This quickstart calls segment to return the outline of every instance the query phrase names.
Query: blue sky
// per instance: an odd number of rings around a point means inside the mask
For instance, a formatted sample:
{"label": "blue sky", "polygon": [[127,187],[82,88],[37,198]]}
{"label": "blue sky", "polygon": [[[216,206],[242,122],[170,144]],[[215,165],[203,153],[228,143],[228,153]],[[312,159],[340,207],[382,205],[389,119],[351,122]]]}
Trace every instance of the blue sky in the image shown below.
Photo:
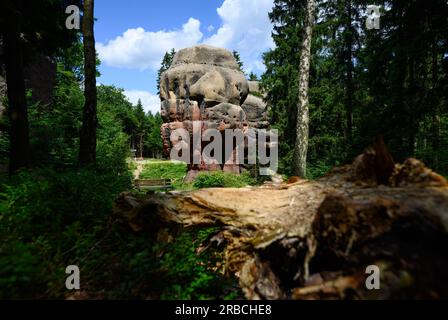
{"label": "blue sky", "polygon": [[95,33],[98,54],[102,62],[100,69],[102,75],[97,81],[102,84],[113,85],[123,88],[130,101],[135,103],[140,97],[146,110],[159,111],[159,103],[156,86],[157,71],[164,53],[172,48],[178,49],[201,43],[205,43],[240,52],[246,70],[260,74],[264,69],[261,59],[261,54],[273,47],[271,36],[272,27],[267,16],[272,7],[273,0],[172,0],[168,1],[152,0],[129,0],[125,2],[106,0],[96,0],[95,5],[95,15],[97,19],[95,26]]}

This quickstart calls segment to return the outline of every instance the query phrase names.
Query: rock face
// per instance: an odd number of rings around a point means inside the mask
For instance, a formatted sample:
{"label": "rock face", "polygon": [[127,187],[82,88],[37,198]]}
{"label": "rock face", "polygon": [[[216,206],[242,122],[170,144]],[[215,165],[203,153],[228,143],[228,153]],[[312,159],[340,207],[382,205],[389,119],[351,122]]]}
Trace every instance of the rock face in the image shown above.
{"label": "rock face", "polygon": [[[193,122],[200,123],[200,129],[202,133],[208,129],[219,129],[223,135],[225,129],[239,129],[246,132],[249,127],[259,128],[269,126],[263,112],[266,108],[262,100],[253,96],[249,96],[249,83],[239,68],[237,63],[231,52],[224,49],[204,45],[200,45],[180,50],[174,57],[171,67],[161,75],[160,89],[161,107],[161,114],[164,121],[161,131],[165,153],[168,157],[173,148],[179,141],[171,138],[171,133],[177,129],[184,129],[189,132],[191,146],[193,137]],[[235,152],[230,159],[222,159],[221,164],[206,164],[202,158],[199,164],[189,164],[186,180],[192,181],[199,171],[221,170],[234,173],[240,173],[242,167],[235,162]],[[204,143],[199,151],[206,147]]]}
{"label": "rock face", "polygon": [[251,94],[250,93],[245,102],[242,106],[242,108],[246,114],[247,119],[249,127],[260,129],[267,129],[270,125],[268,119],[267,107],[265,103],[262,98],[256,96]]}

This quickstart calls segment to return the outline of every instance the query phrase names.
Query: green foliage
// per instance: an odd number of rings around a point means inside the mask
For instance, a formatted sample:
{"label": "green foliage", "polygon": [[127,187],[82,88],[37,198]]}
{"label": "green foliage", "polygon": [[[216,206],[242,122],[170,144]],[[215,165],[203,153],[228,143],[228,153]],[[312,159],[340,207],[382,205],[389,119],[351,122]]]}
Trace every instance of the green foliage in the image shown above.
{"label": "green foliage", "polygon": [[307,174],[306,178],[309,179],[316,179],[322,177],[326,174],[331,170],[333,166],[326,164],[328,163],[320,162],[310,164],[307,169]]}
{"label": "green foliage", "polygon": [[8,163],[9,157],[9,134],[5,131],[0,130],[0,164],[2,164],[4,165]]}
{"label": "green foliage", "polygon": [[232,53],[238,65],[240,71],[243,72],[244,72],[243,69],[243,61],[242,63],[240,55],[237,51],[233,50],[235,51],[232,51]]}
{"label": "green foliage", "polygon": [[259,81],[259,79],[257,75],[255,73],[251,72],[250,73],[248,77],[248,80],[251,81]]}
{"label": "green foliage", "polygon": [[96,272],[93,264],[106,262],[94,252],[89,263],[86,259],[95,247],[95,242],[103,236],[108,224],[112,201],[118,193],[130,185],[130,175],[119,176],[114,172],[105,173],[91,169],[75,171],[58,172],[48,169],[29,172],[24,171],[1,184],[0,191],[0,299],[51,297],[61,297],[65,292],[64,282],[65,276],[64,271],[66,266],[72,264],[81,264],[85,275]]}
{"label": "green foliage", "polygon": [[149,162],[145,165],[143,170],[139,178],[146,179],[170,179],[174,182],[182,181],[186,174],[186,164],[181,162],[162,161],[158,161],[154,162]]}
{"label": "green foliage", "polygon": [[147,115],[148,123],[149,127],[146,132],[146,136],[144,144],[145,152],[147,155],[153,158],[161,158],[163,150],[163,144],[160,131],[163,123],[160,113],[153,115],[149,112]]}
{"label": "green foliage", "polygon": [[264,99],[264,95],[262,93],[258,92],[251,92],[250,94],[254,96],[258,97],[262,99]]}
{"label": "green foliage", "polygon": [[59,167],[72,165],[77,162],[77,158],[79,141],[79,131],[81,126],[82,110],[84,102],[84,96],[72,72],[64,70],[62,65],[58,63],[57,70],[57,83],[54,93],[54,101],[53,105],[48,106],[38,103],[30,104],[28,110],[30,126],[30,140],[34,162],[41,165],[46,164]]}
{"label": "green foliage", "polygon": [[[64,283],[66,266],[73,264],[80,265],[84,289],[104,290],[106,298],[118,298],[141,297],[141,281],[146,281],[155,265],[135,266],[131,264],[140,259],[148,248],[149,239],[142,235],[129,239],[129,230],[110,220],[112,204],[118,193],[131,188],[131,175],[126,163],[130,144],[141,123],[141,110],[129,103],[121,90],[114,87],[100,86],[98,92],[97,164],[95,168],[77,169],[78,146],[84,96],[72,67],[67,61],[58,63],[57,84],[54,93],[53,104],[48,106],[38,103],[29,105],[30,137],[35,167],[34,171],[25,171],[10,178],[2,177],[0,183],[0,299],[64,298],[67,293]],[[6,155],[9,141],[2,133],[0,151]],[[8,128],[8,122],[2,119],[2,128]],[[131,290],[135,291],[134,295],[128,294]]]}
{"label": "green foliage", "polygon": [[196,188],[205,188],[220,187],[239,188],[244,187],[255,184],[256,182],[250,175],[248,172],[245,172],[240,175],[233,174],[220,171],[213,172],[203,172],[199,173],[194,182],[193,186]]}
{"label": "green foliage", "polygon": [[[365,19],[362,13],[368,3],[364,1],[317,1],[319,15],[313,33],[309,91],[310,109],[310,122],[308,164],[314,178],[316,168],[332,166],[349,161],[371,143],[376,135],[383,135],[396,161],[417,156],[437,171],[446,172],[446,132],[448,74],[446,48],[447,36],[447,22],[448,4],[441,0],[432,0],[427,3],[403,1],[376,1],[384,10],[381,17],[381,31],[366,30]],[[279,169],[285,173],[290,173],[295,134],[298,93],[298,76],[301,42],[306,1],[276,0],[269,16],[274,25],[273,38],[276,47],[263,55],[266,71],[262,78],[262,86],[267,94],[266,100],[271,108],[271,122],[279,131],[280,160]]]}
{"label": "green foliage", "polygon": [[167,252],[161,258],[160,265],[163,277],[168,280],[166,286],[161,295],[161,299],[176,300],[193,300],[223,299],[227,297],[234,298],[242,294],[231,287],[235,287],[235,280],[226,278],[215,270],[217,263],[223,261],[220,253],[210,248],[198,253],[200,247],[204,248],[204,243],[214,234],[219,230],[216,228],[207,228],[198,230],[186,230],[180,233],[171,244],[167,245],[162,249]]}
{"label": "green foliage", "polygon": [[158,71],[157,82],[158,94],[160,94],[160,85],[161,77],[162,73],[169,69],[173,61],[174,56],[176,53],[175,49],[173,48],[170,52],[166,52],[162,61],[160,69]]}
{"label": "green foliage", "polygon": [[[129,153],[129,146],[128,142],[129,138],[120,128],[116,123],[115,117],[111,114],[107,113],[101,113],[98,115],[100,128],[97,133],[97,165],[100,170],[116,172],[120,174],[126,174],[127,170],[126,163],[126,158]],[[107,162],[103,160],[107,158]]]}

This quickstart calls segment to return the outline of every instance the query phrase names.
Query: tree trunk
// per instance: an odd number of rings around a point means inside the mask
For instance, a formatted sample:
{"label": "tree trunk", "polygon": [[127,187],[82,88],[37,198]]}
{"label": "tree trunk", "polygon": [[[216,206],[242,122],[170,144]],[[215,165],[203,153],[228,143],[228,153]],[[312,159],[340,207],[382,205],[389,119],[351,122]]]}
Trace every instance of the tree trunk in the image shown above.
{"label": "tree trunk", "polygon": [[97,105],[96,71],[96,58],[94,32],[94,0],[84,0],[83,32],[84,54],[85,84],[85,90],[84,94],[85,98],[85,102],[83,114],[83,122],[80,137],[80,143],[79,162],[82,167],[90,164],[94,164],[96,159],[96,139],[97,117],[96,111]]}
{"label": "tree trunk", "polygon": [[415,59],[412,57],[408,59],[409,67],[409,73],[408,98],[408,113],[409,121],[407,129],[408,133],[408,157],[415,157],[416,152],[417,148],[416,133],[418,129],[416,125],[416,107],[415,103],[416,97],[416,90],[417,90],[415,78]]}
{"label": "tree trunk", "polygon": [[16,2],[16,4],[12,4],[11,1],[7,1],[2,8],[4,12],[3,39],[4,43],[6,71],[6,78],[8,98],[8,105],[10,124],[10,173],[15,173],[18,169],[29,166],[30,161],[29,126],[27,112],[26,95],[24,77],[23,52],[23,46],[21,38],[21,23],[22,17],[19,10],[21,1]]}
{"label": "tree trunk", "polygon": [[307,3],[305,27],[303,34],[301,53],[301,59],[299,69],[299,92],[297,112],[296,134],[296,138],[294,150],[293,167],[293,174],[299,176],[304,177],[306,174],[306,168],[309,128],[309,101],[308,96],[310,63],[311,57],[311,50],[312,34],[315,16],[316,5],[315,0],[308,0]]}
{"label": "tree trunk", "polygon": [[437,43],[437,38],[434,42],[432,57],[432,90],[434,105],[432,117],[432,139],[433,169],[439,169],[439,159],[440,137],[440,125],[439,106],[439,102],[437,89],[438,77],[438,66]]}
{"label": "tree trunk", "polygon": [[140,158],[143,159],[143,134],[140,134],[140,139],[139,143],[140,147]]}
{"label": "tree trunk", "polygon": [[[321,179],[308,181],[303,179],[294,182],[239,189],[232,188],[206,189],[184,192],[150,194],[145,196],[123,192],[116,201],[113,212],[118,221],[127,221],[134,232],[144,232],[159,244],[168,243],[183,230],[199,230],[216,226],[216,232],[198,245],[201,251],[217,249],[222,260],[215,269],[230,277],[238,273],[239,285],[247,299],[402,299],[447,298],[448,264],[448,223],[448,181],[425,167],[415,158],[395,166],[384,143],[376,143],[350,165],[338,168]],[[366,269],[367,265],[376,265],[381,271],[381,290],[368,290]],[[380,186],[374,181],[382,181],[386,177],[387,185]],[[384,163],[391,165],[391,170],[384,170]]]}
{"label": "tree trunk", "polygon": [[345,40],[346,44],[346,67],[347,71],[346,86],[346,138],[348,143],[351,144],[352,142],[353,128],[353,60],[352,62],[353,56],[352,48],[353,46],[352,19],[352,5],[351,0],[346,0],[346,9],[347,13],[346,22],[346,30],[345,34],[346,36]]}

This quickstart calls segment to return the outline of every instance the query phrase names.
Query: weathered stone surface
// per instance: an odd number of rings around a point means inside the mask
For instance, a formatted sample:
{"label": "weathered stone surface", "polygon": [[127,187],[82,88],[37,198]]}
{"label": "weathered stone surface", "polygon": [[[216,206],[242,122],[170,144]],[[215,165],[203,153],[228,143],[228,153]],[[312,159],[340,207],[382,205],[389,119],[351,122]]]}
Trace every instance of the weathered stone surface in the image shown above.
{"label": "weathered stone surface", "polygon": [[[256,128],[264,128],[268,126],[263,112],[266,108],[261,99],[251,97],[246,107],[251,114],[250,122],[243,105],[247,98],[249,91],[249,84],[244,75],[239,69],[238,65],[232,53],[224,49],[203,45],[182,49],[174,56],[172,66],[161,75],[160,96],[162,101],[161,106],[161,114],[165,123],[162,127],[162,135],[165,154],[169,155],[171,150],[179,141],[170,137],[173,131],[180,128],[187,130],[190,135],[190,142],[192,146],[193,128],[193,121],[200,121],[201,135],[207,129],[216,129],[224,133],[224,129],[239,129],[244,130],[252,125]],[[188,164],[186,180],[191,182],[198,172],[205,170],[222,170],[227,172],[240,173],[240,165],[235,162],[236,156],[232,155],[230,159],[223,159],[221,164],[207,164],[201,159],[201,164]],[[261,123],[256,123],[259,118]],[[207,144],[200,147],[204,148]]]}
{"label": "weathered stone surface", "polygon": [[260,86],[260,85],[259,81],[248,81],[249,89],[250,92],[252,93],[256,92],[257,93],[261,93]]}
{"label": "weathered stone surface", "polygon": [[235,70],[239,69],[238,65],[231,52],[225,49],[211,46],[207,45],[199,45],[183,49],[176,53],[172,65],[174,66],[186,64],[205,64],[211,66],[217,66]]}
{"label": "weathered stone surface", "polygon": [[260,129],[267,129],[269,126],[268,115],[267,110],[267,106],[262,99],[253,95],[249,94],[247,98],[242,107],[246,115],[249,127]]}
{"label": "weathered stone surface", "polygon": [[197,101],[223,102],[227,102],[240,105],[246,98],[249,91],[247,81],[244,76],[240,71],[212,65],[202,64],[178,64],[162,73],[160,93],[162,100],[173,99],[189,99]]}
{"label": "weathered stone surface", "polygon": [[222,103],[206,110],[206,119],[209,121],[218,125],[217,129],[223,130],[224,129],[242,129],[246,121],[246,116],[243,109],[239,106],[228,103]]}

